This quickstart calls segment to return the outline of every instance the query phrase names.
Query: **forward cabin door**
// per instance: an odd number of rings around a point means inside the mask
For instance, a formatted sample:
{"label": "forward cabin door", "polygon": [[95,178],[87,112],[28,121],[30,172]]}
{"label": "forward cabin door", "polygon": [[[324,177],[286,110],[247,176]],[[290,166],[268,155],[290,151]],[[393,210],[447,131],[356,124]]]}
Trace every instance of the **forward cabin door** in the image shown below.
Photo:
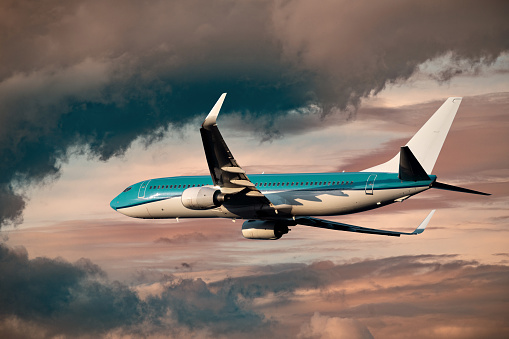
{"label": "forward cabin door", "polygon": [[376,174],[371,174],[368,178],[366,183],[365,190],[365,194],[368,195],[373,195],[374,190],[374,186],[375,180],[377,176]]}
{"label": "forward cabin door", "polygon": [[141,198],[145,197],[145,192],[149,182],[151,181],[149,180],[144,182],[140,185],[140,187],[138,197],[139,198]]}

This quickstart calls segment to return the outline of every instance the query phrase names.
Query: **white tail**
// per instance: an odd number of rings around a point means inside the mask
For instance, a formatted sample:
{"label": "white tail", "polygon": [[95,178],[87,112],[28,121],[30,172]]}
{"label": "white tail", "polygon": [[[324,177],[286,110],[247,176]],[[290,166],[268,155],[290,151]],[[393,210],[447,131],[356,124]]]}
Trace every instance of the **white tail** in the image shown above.
{"label": "white tail", "polygon": [[[462,99],[461,97],[450,97],[442,105],[434,114],[409,141],[406,145],[411,151],[422,166],[426,173],[431,174],[432,171],[442,147],[453,121]],[[400,155],[399,152],[394,158],[384,163],[365,170],[363,172],[387,172],[398,173],[399,169]]]}

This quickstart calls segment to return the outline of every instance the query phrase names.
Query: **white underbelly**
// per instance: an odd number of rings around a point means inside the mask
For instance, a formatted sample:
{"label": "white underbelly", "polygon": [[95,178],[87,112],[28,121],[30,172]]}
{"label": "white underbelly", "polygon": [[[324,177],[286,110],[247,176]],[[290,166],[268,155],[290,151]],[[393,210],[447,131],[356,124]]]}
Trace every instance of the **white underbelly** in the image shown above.
{"label": "white underbelly", "polygon": [[372,194],[368,194],[363,190],[341,191],[316,191],[284,192],[273,194],[268,194],[267,197],[276,205],[288,205],[292,206],[291,213],[298,216],[313,216],[334,215],[351,213],[377,207],[377,206],[393,202],[397,199],[403,197],[416,194],[427,189],[427,187],[417,187],[415,188],[407,188],[384,190],[375,190]]}

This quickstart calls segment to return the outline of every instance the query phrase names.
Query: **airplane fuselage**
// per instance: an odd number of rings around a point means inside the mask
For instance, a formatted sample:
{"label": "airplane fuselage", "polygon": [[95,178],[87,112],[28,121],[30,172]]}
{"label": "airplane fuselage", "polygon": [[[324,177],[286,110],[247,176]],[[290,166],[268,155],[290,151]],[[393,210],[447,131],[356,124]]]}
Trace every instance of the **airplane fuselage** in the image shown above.
{"label": "airplane fuselage", "polygon": [[[430,175],[430,180],[420,181],[404,181],[399,179],[397,173],[342,172],[344,173],[250,174],[249,178],[256,188],[270,200],[281,217],[339,215],[359,212],[383,206],[400,201],[428,189],[437,176]],[[154,219],[177,218],[209,218],[214,217],[252,219],[271,219],[263,216],[262,205],[224,203],[219,206],[207,209],[190,209],[182,204],[182,195],[185,190],[194,187],[214,186],[210,176],[182,176],[147,180],[131,186],[112,200],[111,207],[117,211],[130,217]]]}

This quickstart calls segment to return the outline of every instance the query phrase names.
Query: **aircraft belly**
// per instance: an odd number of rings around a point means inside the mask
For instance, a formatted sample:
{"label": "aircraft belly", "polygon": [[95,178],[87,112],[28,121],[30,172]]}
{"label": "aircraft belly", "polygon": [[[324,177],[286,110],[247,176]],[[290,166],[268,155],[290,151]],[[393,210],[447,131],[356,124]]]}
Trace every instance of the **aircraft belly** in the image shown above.
{"label": "aircraft belly", "polygon": [[307,198],[301,191],[298,196],[293,198],[293,201],[286,199],[286,203],[292,206],[292,214],[300,216],[316,216],[346,214],[376,208],[393,202],[397,199],[409,195],[413,195],[428,189],[428,187],[416,187],[414,188],[408,188],[381,190],[375,190],[372,195],[366,194],[364,190],[317,192],[310,191]]}

